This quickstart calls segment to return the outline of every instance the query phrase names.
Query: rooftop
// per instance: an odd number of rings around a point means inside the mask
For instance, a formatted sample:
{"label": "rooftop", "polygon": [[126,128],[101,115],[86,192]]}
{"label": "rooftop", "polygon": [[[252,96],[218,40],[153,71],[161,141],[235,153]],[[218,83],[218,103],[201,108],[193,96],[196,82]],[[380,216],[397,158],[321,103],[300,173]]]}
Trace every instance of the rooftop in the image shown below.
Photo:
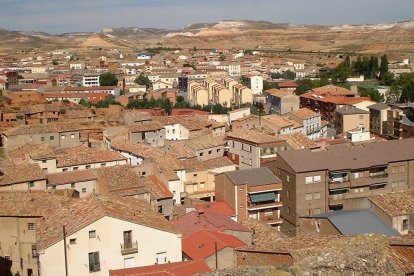
{"label": "rooftop", "polygon": [[281,180],[277,177],[266,167],[262,167],[260,168],[250,169],[224,172],[230,179],[235,185],[246,184],[249,186],[256,186],[274,184],[281,183]]}
{"label": "rooftop", "polygon": [[392,217],[397,216],[405,215],[409,215],[414,213],[414,190],[409,190],[411,191],[397,192],[382,194],[372,195],[368,196],[369,201],[370,200],[387,214]]}
{"label": "rooftop", "polygon": [[368,109],[381,110],[390,109],[390,106],[388,104],[382,103],[378,103],[368,106]]}
{"label": "rooftop", "polygon": [[262,133],[257,131],[251,130],[236,130],[227,134],[226,140],[230,140],[234,140],[232,139],[247,141],[245,142],[250,142],[256,144],[261,144],[277,142],[281,142],[284,141],[273,136]]}
{"label": "rooftop", "polygon": [[215,249],[215,244],[217,244],[217,251],[220,251],[226,248],[234,248],[246,246],[246,244],[242,242],[232,235],[226,234],[220,232],[209,230],[200,230],[188,236],[183,238],[182,243],[182,247],[183,253],[189,257],[194,260],[204,259],[212,255],[216,252]]}
{"label": "rooftop", "polygon": [[79,131],[79,126],[75,123],[49,123],[47,124],[41,124],[25,125],[21,125],[14,128],[8,130],[3,133],[7,136],[27,135],[32,134],[55,133],[67,132],[74,131]]}
{"label": "rooftop", "polygon": [[315,117],[319,116],[321,115],[315,112],[310,109],[306,108],[299,108],[301,109],[292,112],[290,113],[300,118],[305,120],[306,119],[314,118]]}
{"label": "rooftop", "polygon": [[279,158],[283,160],[296,172],[306,172],[326,170],[334,171],[337,170],[357,169],[362,168],[368,168],[376,166],[387,165],[392,162],[404,161],[409,160],[414,160],[414,138],[398,140],[379,142],[365,143],[358,147],[343,145],[333,146],[324,151],[313,152],[308,149],[295,151],[287,151],[279,152]]}
{"label": "rooftop", "polygon": [[12,164],[0,165],[0,186],[5,186],[20,183],[27,183],[32,181],[47,180],[41,170],[40,166],[37,164],[21,164],[17,165]]}
{"label": "rooftop", "polygon": [[192,276],[198,273],[204,273],[211,272],[211,270],[203,260],[197,260],[193,261],[178,262],[174,263],[159,264],[148,266],[129,268],[124,269],[112,270],[109,271],[109,276],[138,276],[142,275],[153,276]]}
{"label": "rooftop", "polygon": [[369,114],[369,111],[364,110],[354,107],[352,108],[340,108],[336,109],[336,112],[343,115],[347,115],[362,114]]}
{"label": "rooftop", "polygon": [[329,212],[327,213],[309,216],[309,218],[319,218],[328,219],[341,234],[346,235],[353,235],[374,233],[379,234],[390,236],[398,236],[399,232],[388,225],[381,220],[376,214],[369,210],[339,210],[341,211]]}

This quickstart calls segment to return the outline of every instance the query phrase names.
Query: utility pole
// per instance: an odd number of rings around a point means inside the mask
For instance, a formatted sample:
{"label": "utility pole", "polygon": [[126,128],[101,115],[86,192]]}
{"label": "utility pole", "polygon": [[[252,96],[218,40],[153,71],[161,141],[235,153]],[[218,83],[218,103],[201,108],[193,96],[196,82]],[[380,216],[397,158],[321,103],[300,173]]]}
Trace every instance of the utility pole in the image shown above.
{"label": "utility pole", "polygon": [[68,270],[67,257],[66,236],[65,225],[63,225],[63,236],[64,250],[65,266],[65,275],[68,276]]}
{"label": "utility pole", "polygon": [[218,268],[218,256],[217,247],[217,243],[215,240],[215,263],[216,271]]}

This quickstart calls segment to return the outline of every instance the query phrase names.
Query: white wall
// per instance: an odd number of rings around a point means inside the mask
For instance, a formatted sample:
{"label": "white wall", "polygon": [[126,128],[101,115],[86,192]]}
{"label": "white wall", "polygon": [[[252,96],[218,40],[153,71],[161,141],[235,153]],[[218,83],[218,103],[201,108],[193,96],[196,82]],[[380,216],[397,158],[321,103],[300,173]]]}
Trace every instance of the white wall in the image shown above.
{"label": "white wall", "polygon": [[[67,246],[68,272],[69,276],[81,276],[86,275],[107,276],[110,269],[120,269],[124,268],[124,259],[130,258],[134,258],[135,266],[146,266],[155,264],[156,260],[156,254],[162,252],[166,252],[167,258],[167,262],[177,262],[182,261],[181,235],[166,232],[125,221],[109,217],[104,217],[73,234],[67,237]],[[65,275],[63,240],[44,250],[39,256],[41,276],[48,276]],[[123,244],[123,231],[128,231],[132,230],[132,240],[138,242],[138,253],[125,255],[121,255],[121,244]],[[88,253],[99,251],[101,271],[97,272],[89,273],[89,260]],[[89,231],[96,230],[96,238],[89,238]],[[70,245],[70,239],[76,238],[76,244]]]}

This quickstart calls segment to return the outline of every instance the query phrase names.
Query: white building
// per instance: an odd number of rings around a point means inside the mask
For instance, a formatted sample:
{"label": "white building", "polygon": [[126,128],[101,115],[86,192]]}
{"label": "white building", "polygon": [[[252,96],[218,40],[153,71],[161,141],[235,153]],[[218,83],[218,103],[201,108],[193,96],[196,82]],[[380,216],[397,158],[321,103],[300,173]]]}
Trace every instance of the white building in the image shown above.
{"label": "white building", "polygon": [[99,86],[100,86],[100,75],[86,75],[82,77],[82,86],[86,87]]}
{"label": "white building", "polygon": [[[67,256],[67,270],[69,276],[95,275],[100,276],[109,274],[109,270],[133,267],[137,267],[181,261],[182,257],[181,236],[180,232],[159,214],[153,211],[148,203],[144,200],[128,198],[117,198],[100,195],[91,195],[81,199],[74,199],[63,208],[57,210],[36,223],[37,237],[37,250],[39,254],[40,274],[45,276],[60,275],[65,275],[65,251]],[[63,226],[65,226],[66,237],[64,242],[63,235]]]}
{"label": "white building", "polygon": [[253,76],[251,77],[250,78],[250,88],[253,92],[253,94],[261,94],[263,91],[263,77],[259,76]]}

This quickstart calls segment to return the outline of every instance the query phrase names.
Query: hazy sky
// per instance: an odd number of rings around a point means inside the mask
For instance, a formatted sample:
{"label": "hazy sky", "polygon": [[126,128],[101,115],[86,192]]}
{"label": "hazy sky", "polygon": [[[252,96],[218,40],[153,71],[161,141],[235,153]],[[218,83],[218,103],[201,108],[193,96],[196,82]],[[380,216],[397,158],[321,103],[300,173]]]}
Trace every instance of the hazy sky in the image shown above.
{"label": "hazy sky", "polygon": [[272,0],[211,0],[207,1],[195,0],[100,0],[0,0],[0,28],[15,30],[45,31],[55,33],[78,31],[97,31],[106,27],[151,27],[171,29],[178,28],[191,23],[217,22],[222,19],[239,19],[262,20],[278,23],[311,24],[344,24],[375,23],[404,20],[414,18],[414,0]]}

